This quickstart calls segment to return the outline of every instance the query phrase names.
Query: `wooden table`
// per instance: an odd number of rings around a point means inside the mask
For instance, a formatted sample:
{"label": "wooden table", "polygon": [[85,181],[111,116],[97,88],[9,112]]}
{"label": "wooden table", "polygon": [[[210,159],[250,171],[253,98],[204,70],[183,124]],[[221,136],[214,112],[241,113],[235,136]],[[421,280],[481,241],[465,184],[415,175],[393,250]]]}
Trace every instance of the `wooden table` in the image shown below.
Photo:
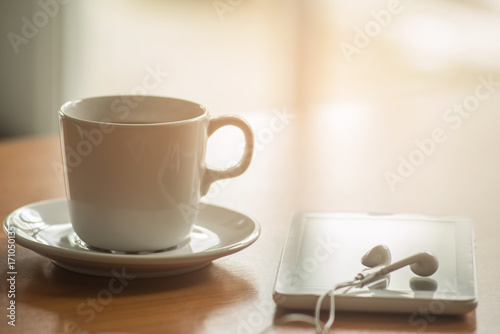
{"label": "wooden table", "polygon": [[[96,298],[99,291],[107,287],[109,279],[78,274],[58,268],[47,259],[21,246],[16,246],[16,327],[7,326],[6,235],[0,235],[1,333],[82,333],[115,332],[138,333],[259,333],[286,311],[276,308],[272,298],[272,289],[290,216],[294,211],[307,210],[352,212],[394,212],[468,216],[475,222],[479,303],[477,310],[462,317],[437,317],[417,326],[410,324],[408,315],[347,313],[339,312],[332,333],[382,333],[405,332],[448,333],[496,333],[500,327],[500,212],[499,208],[500,190],[500,113],[493,111],[497,96],[455,130],[441,118],[447,104],[454,100],[448,95],[439,105],[439,109],[413,114],[412,100],[388,110],[375,103],[368,107],[347,103],[316,108],[314,113],[300,114],[286,107],[243,114],[251,123],[256,133],[256,154],[250,168],[245,174],[226,183],[219,183],[209,194],[207,201],[234,209],[254,217],[262,225],[262,234],[257,242],[239,253],[217,260],[199,271],[175,277],[133,280],[106,305],[100,306],[91,314],[82,312],[82,306]],[[0,220],[17,207],[36,201],[64,196],[64,185],[53,167],[60,161],[59,140],[55,137],[8,140],[0,143]],[[414,143],[431,137],[435,129],[441,129],[446,137],[402,182],[390,183],[387,172],[396,173],[400,159],[407,159],[419,147]],[[310,325],[293,324],[284,326],[275,325],[268,333],[314,333]],[[228,157],[216,155],[238,143],[214,138],[211,159],[216,162]],[[464,86],[463,95],[470,91],[470,86]]]}

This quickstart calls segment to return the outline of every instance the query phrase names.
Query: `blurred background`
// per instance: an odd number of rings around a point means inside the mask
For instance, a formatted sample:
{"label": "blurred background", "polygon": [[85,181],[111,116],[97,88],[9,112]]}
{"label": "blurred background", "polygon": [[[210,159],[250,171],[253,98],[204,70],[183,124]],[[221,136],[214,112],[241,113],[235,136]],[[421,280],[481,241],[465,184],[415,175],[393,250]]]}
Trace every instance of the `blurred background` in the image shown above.
{"label": "blurred background", "polygon": [[[386,0],[353,1],[343,0],[197,0],[191,1],[151,0],[138,1],[126,0],[90,1],[62,0],[26,0],[22,1],[3,1],[0,5],[1,54],[0,63],[0,137],[57,133],[57,108],[67,100],[99,95],[122,94],[152,94],[184,98],[206,105],[212,114],[243,113],[274,108],[292,110],[298,115],[325,110],[335,131],[353,127],[358,116],[384,120],[383,126],[397,137],[419,128],[431,129],[447,108],[477,86],[477,77],[492,75],[500,80],[500,2],[493,0],[464,1],[460,0],[408,1]],[[390,109],[390,117],[383,112]],[[424,110],[429,117],[421,117]]]}
{"label": "blurred background", "polygon": [[57,132],[57,108],[67,100],[99,95],[124,94],[151,94],[185,98],[206,105],[213,114],[234,113],[278,105],[288,105],[294,98],[297,73],[297,46],[299,34],[298,5],[293,1],[209,1],[205,0],[183,1],[145,0],[78,1],[32,0],[1,2],[0,7],[1,54],[0,101],[0,136],[6,136]]}
{"label": "blurred background", "polygon": [[[297,116],[316,114],[318,125],[326,122],[340,144],[355,136],[361,153],[374,138],[379,146],[392,144],[391,165],[396,163],[394,152],[409,150],[415,138],[429,137],[432,129],[443,124],[443,116],[454,103],[461,103],[480,83],[477,78],[500,82],[500,2],[493,0],[463,1],[459,0],[412,1],[383,0],[355,2],[346,0],[201,0],[189,1],[149,0],[141,1],[123,0],[91,1],[65,0],[5,1],[0,4],[0,30],[2,37],[0,63],[0,137],[35,135],[58,132],[57,110],[64,101],[99,95],[124,94],[151,94],[184,98],[204,104],[214,115],[232,113],[251,115],[255,111],[285,109]],[[499,104],[498,94],[493,94],[476,109]],[[483,112],[482,121],[487,130],[496,124]],[[371,137],[367,127],[374,124],[378,130]],[[347,160],[352,152],[343,155]]]}

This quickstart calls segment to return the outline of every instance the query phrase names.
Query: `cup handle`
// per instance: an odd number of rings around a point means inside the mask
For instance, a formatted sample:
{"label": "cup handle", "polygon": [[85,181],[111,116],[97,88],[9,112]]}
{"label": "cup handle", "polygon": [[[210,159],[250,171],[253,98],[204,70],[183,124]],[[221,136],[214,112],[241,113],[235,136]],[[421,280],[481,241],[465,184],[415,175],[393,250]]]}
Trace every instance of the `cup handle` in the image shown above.
{"label": "cup handle", "polygon": [[239,128],[243,132],[245,141],[245,148],[241,159],[237,164],[226,169],[216,169],[206,168],[205,171],[201,186],[201,195],[204,196],[208,191],[211,184],[216,181],[221,179],[235,177],[240,175],[248,169],[253,155],[254,141],[254,137],[252,129],[245,120],[237,116],[231,115],[227,115],[219,117],[211,118],[208,127],[207,133],[209,138],[215,131],[224,126],[234,126]]}

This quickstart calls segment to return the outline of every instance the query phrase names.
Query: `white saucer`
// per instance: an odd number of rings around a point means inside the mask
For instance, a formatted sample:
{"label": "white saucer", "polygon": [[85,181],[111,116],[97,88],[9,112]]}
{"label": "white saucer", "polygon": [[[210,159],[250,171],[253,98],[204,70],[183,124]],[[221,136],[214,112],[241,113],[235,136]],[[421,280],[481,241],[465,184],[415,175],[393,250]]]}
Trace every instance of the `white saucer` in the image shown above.
{"label": "white saucer", "polygon": [[177,275],[197,270],[207,265],[214,260],[237,252],[247,247],[257,240],[260,233],[260,227],[256,221],[240,213],[222,207],[206,204],[202,204],[197,223],[194,227],[188,243],[175,249],[135,254],[103,251],[88,246],[77,237],[70,222],[66,198],[60,198],[35,203],[24,206],[11,213],[5,220],[3,226],[5,231],[15,229],[15,242],[52,260],[58,266],[79,273],[108,277],[113,276],[113,272],[125,270],[126,274],[138,277],[161,277]]}

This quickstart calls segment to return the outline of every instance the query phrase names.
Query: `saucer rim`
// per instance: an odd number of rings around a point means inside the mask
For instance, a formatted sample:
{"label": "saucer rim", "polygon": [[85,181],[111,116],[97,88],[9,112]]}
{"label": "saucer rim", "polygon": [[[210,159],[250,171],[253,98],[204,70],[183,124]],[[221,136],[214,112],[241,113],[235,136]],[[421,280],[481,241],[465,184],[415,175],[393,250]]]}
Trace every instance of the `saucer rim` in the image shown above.
{"label": "saucer rim", "polygon": [[[169,252],[154,252],[146,254],[126,254],[104,253],[91,250],[86,251],[69,248],[58,247],[54,245],[50,245],[20,236],[16,235],[15,240],[16,243],[35,252],[40,255],[55,261],[60,261],[60,259],[80,260],[88,263],[111,264],[119,264],[139,266],[149,266],[153,264],[160,265],[166,261],[171,265],[178,265],[176,264],[188,265],[192,262],[197,263],[204,260],[211,261],[237,252],[251,245],[259,238],[261,231],[261,226],[255,219],[243,213],[221,206],[202,202],[203,205],[217,209],[234,213],[244,217],[253,224],[253,230],[245,237],[229,245],[222,247],[214,246],[215,248],[202,251],[197,253],[183,254],[172,256],[161,256]],[[2,224],[4,232],[7,233],[9,222],[16,213],[21,210],[36,205],[47,205],[68,200],[64,197],[59,197],[35,202],[24,205],[14,210],[6,216]],[[198,226],[206,227],[201,224],[195,224]],[[75,231],[70,227],[71,231]]]}

